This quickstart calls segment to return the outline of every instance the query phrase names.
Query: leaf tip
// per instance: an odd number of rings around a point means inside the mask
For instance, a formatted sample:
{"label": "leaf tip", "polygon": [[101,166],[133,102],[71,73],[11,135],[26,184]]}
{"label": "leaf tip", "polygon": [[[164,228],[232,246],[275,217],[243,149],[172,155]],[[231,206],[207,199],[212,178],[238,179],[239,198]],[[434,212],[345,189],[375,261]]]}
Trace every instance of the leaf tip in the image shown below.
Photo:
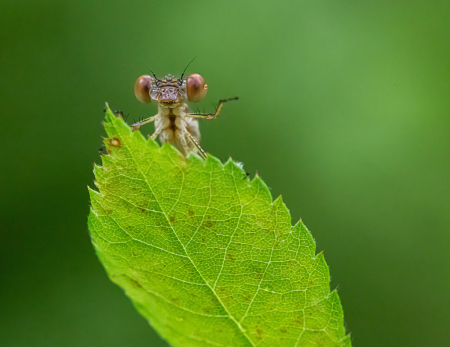
{"label": "leaf tip", "polygon": [[[151,138],[151,136],[149,136],[146,143],[149,148],[156,150],[158,150],[160,147],[156,141]],[[145,139],[141,132],[138,130],[136,130],[132,132],[134,133],[135,132],[141,134],[141,137]],[[137,136],[139,135],[134,135]]]}
{"label": "leaf tip", "polygon": [[115,117],[115,116],[110,108],[108,103],[106,101],[105,103],[105,107],[106,105],[105,112],[105,121],[106,123],[110,123],[111,121],[111,117]]}
{"label": "leaf tip", "polygon": [[91,199],[91,202],[97,197],[101,195],[98,191],[95,190],[88,186],[87,185],[89,195]]}
{"label": "leaf tip", "polygon": [[316,254],[316,260],[318,260],[318,261],[326,263],[325,261],[324,250],[321,250],[320,252]]}
{"label": "leaf tip", "polygon": [[273,202],[274,205],[278,206],[283,204],[282,195],[280,194]]}
{"label": "leaf tip", "polygon": [[103,124],[106,131],[109,137],[119,137],[123,139],[125,135],[126,136],[131,135],[132,130],[125,122],[121,116],[115,115],[109,106],[105,109],[105,120]]}
{"label": "leaf tip", "polygon": [[231,159],[231,156],[228,161],[223,165],[226,170],[227,170],[234,175],[236,175],[237,172],[237,176],[235,177],[242,177],[242,175],[245,179],[247,176],[246,172],[243,169],[243,164],[240,162],[236,162]]}
{"label": "leaf tip", "polygon": [[206,165],[210,166],[214,166],[223,168],[224,166],[220,160],[216,157],[210,154],[208,154],[205,161]]}

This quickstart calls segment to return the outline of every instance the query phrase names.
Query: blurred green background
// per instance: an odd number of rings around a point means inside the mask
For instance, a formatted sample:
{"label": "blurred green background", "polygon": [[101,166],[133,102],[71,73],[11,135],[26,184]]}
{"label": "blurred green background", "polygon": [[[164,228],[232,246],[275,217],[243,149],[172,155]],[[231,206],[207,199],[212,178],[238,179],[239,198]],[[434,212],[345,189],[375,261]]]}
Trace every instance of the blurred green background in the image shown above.
{"label": "blurred green background", "polygon": [[[149,73],[147,66],[160,75],[171,73],[179,76],[188,62],[197,55],[187,72],[203,74],[209,86],[208,98],[199,106],[208,108],[221,98],[239,96],[241,100],[225,105],[220,120],[200,122],[203,149],[226,161],[229,156],[241,162],[252,178],[257,171],[276,196],[282,194],[295,222],[301,217],[316,238],[318,252],[323,250],[332,275],[331,288],[338,287],[344,310],[346,326],[355,346],[450,346],[450,1],[354,1],[159,1],[2,1],[0,5],[0,81],[1,135],[0,347],[82,346],[167,346],[134,309],[122,290],[109,281],[92,248],[87,229],[89,201],[86,185],[93,186],[92,162],[99,162],[104,102],[131,115],[129,121],[155,114],[156,105],[143,106],[134,98],[133,85],[139,75]],[[141,128],[144,133],[152,133],[153,125]]]}

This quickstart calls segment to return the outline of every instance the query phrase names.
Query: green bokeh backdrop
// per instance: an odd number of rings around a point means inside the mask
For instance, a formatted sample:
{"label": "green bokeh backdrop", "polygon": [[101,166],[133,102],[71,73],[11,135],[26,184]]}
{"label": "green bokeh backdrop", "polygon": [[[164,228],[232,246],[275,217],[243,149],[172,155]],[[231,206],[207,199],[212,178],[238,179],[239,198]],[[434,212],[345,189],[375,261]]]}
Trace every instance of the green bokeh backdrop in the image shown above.
{"label": "green bokeh backdrop", "polygon": [[[353,346],[448,346],[450,339],[450,54],[450,1],[354,1],[156,1],[4,1],[0,1],[0,104],[2,116],[0,162],[1,195],[0,208],[0,347],[82,346],[162,346],[166,345],[137,313],[120,289],[110,282],[95,255],[87,231],[89,200],[86,186],[93,181],[92,162],[99,162],[104,101],[130,115],[130,120],[155,114],[156,107],[140,105],[132,93],[136,77],[149,72],[147,65],[158,74],[180,74],[187,63],[197,55],[188,72],[203,74],[210,88],[203,108],[224,97],[240,96],[240,100],[226,105],[219,120],[201,122],[203,149],[225,160],[230,156],[241,162],[252,177],[257,171],[277,197],[280,193],[291,211],[294,223],[301,217],[315,237],[319,251],[323,250],[332,275],[331,288],[339,287],[347,329],[352,332]],[[141,131],[150,133],[154,127],[146,125]]]}

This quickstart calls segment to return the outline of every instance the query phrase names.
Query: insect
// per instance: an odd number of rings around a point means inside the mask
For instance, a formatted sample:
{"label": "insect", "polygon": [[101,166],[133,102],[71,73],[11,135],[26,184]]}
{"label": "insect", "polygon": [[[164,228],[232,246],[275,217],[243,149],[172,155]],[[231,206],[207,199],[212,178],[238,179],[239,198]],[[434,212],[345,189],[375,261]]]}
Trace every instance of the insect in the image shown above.
{"label": "insect", "polygon": [[207,113],[193,112],[187,107],[186,101],[196,103],[202,100],[205,96],[207,92],[207,85],[201,75],[197,74],[192,74],[188,77],[184,78],[185,69],[180,78],[176,78],[169,74],[162,79],[158,78],[152,71],[153,77],[146,75],[140,76],[136,81],[134,87],[135,96],[141,103],[149,103],[153,100],[157,101],[158,105],[158,113],[154,116],[142,120],[131,125],[133,130],[137,130],[146,123],[155,122],[155,130],[151,137],[154,141],[159,134],[160,143],[169,142],[186,155],[190,152],[198,153],[204,160],[206,157],[206,152],[199,146],[200,138],[198,119],[214,119],[218,117],[224,102],[238,99],[237,97],[220,100],[214,113]]}

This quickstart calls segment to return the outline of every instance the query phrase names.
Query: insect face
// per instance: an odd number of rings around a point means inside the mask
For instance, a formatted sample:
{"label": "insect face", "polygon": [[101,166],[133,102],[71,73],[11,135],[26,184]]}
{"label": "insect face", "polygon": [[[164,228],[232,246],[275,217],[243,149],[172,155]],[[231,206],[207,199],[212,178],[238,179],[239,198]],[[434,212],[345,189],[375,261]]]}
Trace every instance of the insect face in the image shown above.
{"label": "insect face", "polygon": [[181,103],[187,99],[191,102],[198,102],[205,97],[207,91],[207,87],[202,76],[198,74],[192,74],[186,79],[176,79],[170,74],[163,79],[154,78],[148,75],[143,75],[138,78],[135,83],[134,88],[135,95],[138,100],[143,103],[150,103],[152,99],[166,106],[170,106],[172,104],[177,104]]}
{"label": "insect face", "polygon": [[168,74],[164,79],[157,79],[154,88],[151,89],[150,94],[151,98],[158,101],[158,102],[168,106],[171,104],[178,104],[186,99],[186,84],[184,80],[180,79],[175,79],[172,75]]}

